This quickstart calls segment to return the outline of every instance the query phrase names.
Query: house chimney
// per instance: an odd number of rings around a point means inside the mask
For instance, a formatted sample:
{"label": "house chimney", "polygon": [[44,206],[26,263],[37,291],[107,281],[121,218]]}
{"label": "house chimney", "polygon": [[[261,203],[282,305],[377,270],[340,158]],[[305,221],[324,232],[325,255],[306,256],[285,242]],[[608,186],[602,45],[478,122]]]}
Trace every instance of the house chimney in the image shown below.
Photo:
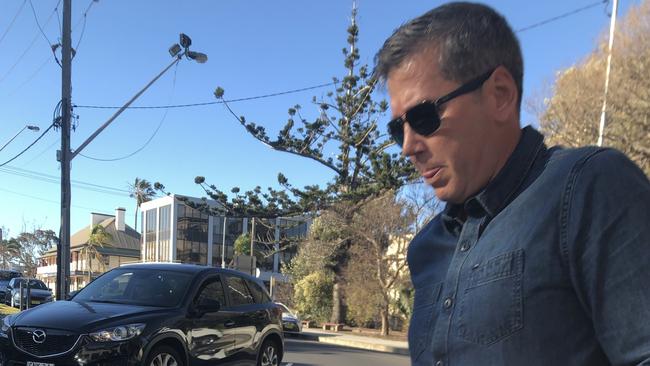
{"label": "house chimney", "polygon": [[116,230],[121,231],[125,231],[125,208],[119,207],[117,208],[116,209],[115,220],[115,224]]}
{"label": "house chimney", "polygon": [[103,221],[112,217],[114,217],[113,216],[105,214],[91,212],[91,230],[93,226],[99,224]]}

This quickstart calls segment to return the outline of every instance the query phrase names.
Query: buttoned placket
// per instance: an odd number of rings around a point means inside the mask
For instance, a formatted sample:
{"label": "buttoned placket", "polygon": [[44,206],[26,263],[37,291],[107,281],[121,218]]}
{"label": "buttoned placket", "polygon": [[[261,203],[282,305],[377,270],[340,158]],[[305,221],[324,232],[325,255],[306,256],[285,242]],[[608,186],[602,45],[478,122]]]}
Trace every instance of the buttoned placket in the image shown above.
{"label": "buttoned placket", "polygon": [[431,338],[434,363],[437,366],[446,366],[450,365],[448,357],[448,348],[449,338],[452,331],[452,318],[456,303],[461,271],[472,249],[477,243],[485,221],[485,217],[474,217],[470,216],[463,225],[452,260],[451,261],[444,283],[442,300],[439,307],[436,311],[438,315],[433,334]]}

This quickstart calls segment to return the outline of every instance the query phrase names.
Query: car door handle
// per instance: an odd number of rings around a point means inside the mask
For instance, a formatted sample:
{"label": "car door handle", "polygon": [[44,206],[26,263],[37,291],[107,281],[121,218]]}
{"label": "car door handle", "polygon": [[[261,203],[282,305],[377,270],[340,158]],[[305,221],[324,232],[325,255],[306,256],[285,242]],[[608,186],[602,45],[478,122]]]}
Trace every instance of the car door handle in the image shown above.
{"label": "car door handle", "polygon": [[227,328],[230,328],[235,326],[235,322],[231,320],[224,322],[224,326]]}

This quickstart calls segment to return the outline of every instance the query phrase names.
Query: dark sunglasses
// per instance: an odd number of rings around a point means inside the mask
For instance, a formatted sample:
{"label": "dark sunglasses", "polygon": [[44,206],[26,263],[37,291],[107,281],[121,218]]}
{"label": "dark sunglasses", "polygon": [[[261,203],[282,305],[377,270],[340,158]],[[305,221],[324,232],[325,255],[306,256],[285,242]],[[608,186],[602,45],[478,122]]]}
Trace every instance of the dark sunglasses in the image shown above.
{"label": "dark sunglasses", "polygon": [[434,101],[426,100],[410,108],[402,115],[390,121],[387,126],[391,136],[400,147],[403,145],[404,135],[404,123],[408,122],[410,127],[418,134],[424,136],[428,136],[434,133],[440,126],[441,122],[439,113],[439,109],[441,105],[457,97],[474,91],[481,87],[493,73],[495,69],[492,70],[462,85],[450,93],[439,98]]}

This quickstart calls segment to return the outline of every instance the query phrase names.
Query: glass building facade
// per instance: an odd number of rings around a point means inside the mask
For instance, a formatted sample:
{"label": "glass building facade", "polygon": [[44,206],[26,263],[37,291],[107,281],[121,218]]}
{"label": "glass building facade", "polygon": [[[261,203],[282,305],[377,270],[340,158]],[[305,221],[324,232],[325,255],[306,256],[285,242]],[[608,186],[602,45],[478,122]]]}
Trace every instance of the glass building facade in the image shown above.
{"label": "glass building facade", "polygon": [[[187,205],[184,201],[189,199],[199,203],[204,201],[172,195],[153,200],[142,204],[142,260],[146,262],[176,262],[229,267],[234,261],[234,242],[240,235],[251,232],[254,226],[254,248],[257,259],[257,267],[260,271],[270,273],[279,272],[281,264],[289,262],[297,252],[297,246],[293,245],[299,237],[305,236],[309,225],[308,220],[296,218],[258,219],[211,216]],[[281,252],[277,249],[288,244],[289,248]]]}

